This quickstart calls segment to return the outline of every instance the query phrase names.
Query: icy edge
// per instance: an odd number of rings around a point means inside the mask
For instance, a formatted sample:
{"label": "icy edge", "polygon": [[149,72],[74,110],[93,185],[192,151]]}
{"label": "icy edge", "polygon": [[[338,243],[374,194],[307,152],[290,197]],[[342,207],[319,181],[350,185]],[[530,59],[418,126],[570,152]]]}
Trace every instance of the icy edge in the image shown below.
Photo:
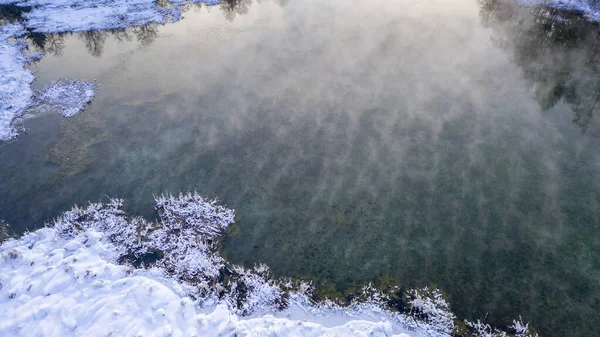
{"label": "icy edge", "polygon": [[[234,220],[235,212],[195,193],[162,195],[155,198],[158,218],[154,223],[138,217],[129,217],[121,209],[124,200],[112,199],[107,203],[93,203],[84,208],[76,207],[64,213],[48,228],[40,230],[16,240],[9,240],[0,247],[0,314],[10,318],[0,321],[0,333],[24,334],[34,331],[53,331],[60,335],[93,335],[101,321],[96,322],[97,317],[109,319],[116,335],[135,332],[150,336],[167,331],[172,335],[244,335],[267,333],[277,326],[278,335],[321,335],[331,332],[340,335],[380,335],[441,336],[460,335],[456,325],[456,319],[440,290],[425,288],[408,291],[405,312],[392,311],[387,306],[389,296],[368,284],[350,306],[341,306],[329,300],[317,303],[312,300],[313,286],[306,282],[271,277],[267,266],[262,264],[250,269],[229,264],[218,254],[216,247],[219,237]],[[494,330],[479,322],[467,324],[473,336],[506,336],[505,332]],[[522,337],[531,336],[528,325],[516,321],[512,333]],[[100,307],[90,302],[98,297],[104,299]],[[88,305],[76,310],[70,308],[77,303]],[[147,317],[137,323],[137,317]],[[126,322],[121,326],[114,320]]]}

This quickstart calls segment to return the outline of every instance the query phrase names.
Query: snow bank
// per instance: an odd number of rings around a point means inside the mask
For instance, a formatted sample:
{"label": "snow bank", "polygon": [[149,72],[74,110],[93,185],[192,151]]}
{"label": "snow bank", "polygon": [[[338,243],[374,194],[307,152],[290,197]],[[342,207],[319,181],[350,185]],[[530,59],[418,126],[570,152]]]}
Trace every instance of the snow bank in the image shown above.
{"label": "snow bank", "polygon": [[19,6],[34,6],[33,10],[24,14],[27,26],[37,32],[57,32],[114,29],[143,24],[151,22],[164,23],[170,20],[178,20],[180,13],[172,8],[158,7],[155,0],[130,0],[126,1],[108,0],[30,0],[18,2]]}
{"label": "snow bank", "polygon": [[199,311],[192,299],[183,295],[177,283],[164,277],[159,270],[137,270],[111,262],[110,257],[114,255],[114,247],[102,241],[102,234],[91,229],[71,238],[62,236],[54,229],[46,228],[25,236],[19,240],[5,243],[0,250],[0,335],[5,336],[206,336],[324,336],[393,336],[391,323],[348,319],[344,324],[328,327],[316,323],[279,318],[269,315],[246,319],[236,316],[224,303]]}
{"label": "snow bank", "polygon": [[[330,301],[316,304],[310,300],[311,284],[290,280],[269,278],[268,266],[260,265],[250,269],[228,265],[216,250],[216,242],[223,231],[234,219],[234,212],[194,193],[176,196],[167,195],[156,198],[157,222],[150,222],[138,217],[128,217],[121,209],[123,201],[116,198],[105,204],[96,203],[84,208],[75,207],[58,218],[51,228],[40,229],[17,240],[11,239],[0,246],[0,336],[394,336],[399,337],[450,336],[455,333],[454,316],[439,291],[426,288],[408,292],[407,313],[393,312],[385,308],[386,295],[369,286],[364,288],[362,298],[343,308]],[[530,337],[528,326],[516,321],[513,329],[521,337]],[[475,324],[474,336],[494,336],[490,334],[479,334]],[[488,333],[483,324],[482,333]]]}
{"label": "snow bank", "polygon": [[8,41],[12,38],[23,35],[25,31],[23,26],[19,24],[9,24],[0,27],[0,141],[4,141],[13,138],[17,135],[17,129],[14,124],[14,119],[20,116],[25,108],[31,104],[32,92],[30,85],[33,81],[34,77],[30,70],[25,69],[25,65],[32,60],[23,52],[27,45],[20,41]]}
{"label": "snow bank", "polygon": [[574,11],[579,12],[583,14],[588,18],[595,21],[600,21],[600,1],[588,0],[516,0],[516,2],[522,5],[527,6],[543,6],[565,10]]}
{"label": "snow bank", "polygon": [[25,25],[36,32],[48,33],[53,32],[68,32],[92,30],[101,30],[121,28],[142,25],[153,22],[161,24],[179,20],[181,16],[181,6],[187,3],[204,3],[208,5],[217,5],[219,0],[175,0],[167,1],[145,0],[0,0],[0,4],[14,4],[25,7],[32,7],[31,11],[24,13]]}

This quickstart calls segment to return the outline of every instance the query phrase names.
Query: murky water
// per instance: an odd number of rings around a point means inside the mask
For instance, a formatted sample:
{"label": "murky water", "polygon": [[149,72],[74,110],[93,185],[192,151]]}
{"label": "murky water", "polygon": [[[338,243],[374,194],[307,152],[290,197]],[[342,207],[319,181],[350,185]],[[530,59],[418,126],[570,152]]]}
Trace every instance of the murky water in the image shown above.
{"label": "murky water", "polygon": [[437,285],[451,295],[454,310],[467,319],[487,316],[486,322],[502,325],[521,315],[546,336],[596,336],[600,334],[600,146],[596,113],[600,112],[600,27],[570,15],[541,9],[523,9],[493,0],[275,2],[246,0],[221,8],[192,7],[181,22],[165,26],[148,26],[120,31],[31,37],[49,54],[31,68],[38,73],[38,88],[59,77],[99,80],[99,94],[88,109],[71,120],[52,115],[27,120],[28,134],[0,147],[0,176],[4,189],[0,195],[0,216],[21,230],[38,226],[73,204],[96,201],[107,195],[125,198],[129,210],[152,218],[152,195],[165,191],[196,190],[218,198],[238,211],[237,225],[223,245],[230,260],[241,263],[267,262],[277,275],[308,275],[328,279],[341,288],[385,274],[396,276],[407,286]]}

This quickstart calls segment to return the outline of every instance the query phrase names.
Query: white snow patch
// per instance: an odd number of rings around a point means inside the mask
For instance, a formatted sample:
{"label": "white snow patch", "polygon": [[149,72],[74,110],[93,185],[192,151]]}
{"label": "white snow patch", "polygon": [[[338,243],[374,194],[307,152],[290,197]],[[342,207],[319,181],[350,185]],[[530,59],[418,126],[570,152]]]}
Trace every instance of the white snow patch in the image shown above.
{"label": "white snow patch", "polygon": [[22,41],[10,40],[25,33],[24,27],[19,24],[8,24],[0,27],[0,141],[5,141],[16,137],[17,133],[17,129],[14,124],[15,118],[21,116],[23,112],[31,103],[31,98],[33,93],[30,86],[34,79],[33,75],[30,70],[25,69],[25,65],[32,60],[24,52],[26,46]]}
{"label": "white snow patch", "polygon": [[95,95],[95,91],[96,83],[92,81],[78,81],[70,79],[60,79],[50,83],[36,95],[36,100],[42,109],[49,109],[56,108],[65,117],[72,117],[84,109],[85,106],[91,102]]}

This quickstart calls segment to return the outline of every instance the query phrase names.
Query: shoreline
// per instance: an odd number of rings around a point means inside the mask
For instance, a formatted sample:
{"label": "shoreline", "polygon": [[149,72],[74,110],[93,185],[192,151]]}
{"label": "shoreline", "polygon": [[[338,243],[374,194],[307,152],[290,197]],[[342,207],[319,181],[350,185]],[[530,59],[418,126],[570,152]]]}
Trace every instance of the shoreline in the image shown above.
{"label": "shoreline", "polygon": [[[130,217],[121,210],[124,200],[114,199],[105,204],[91,204],[86,208],[75,207],[61,215],[53,224],[16,239],[9,239],[0,246],[0,270],[4,270],[0,291],[6,293],[0,301],[0,311],[20,313],[24,310],[37,310],[40,301],[58,301],[51,296],[56,292],[62,301],[83,291],[93,298],[94,288],[100,289],[101,296],[111,296],[117,282],[136,283],[130,276],[143,278],[142,284],[158,282],[153,288],[166,286],[181,298],[166,300],[164,307],[171,307],[173,302],[186,302],[186,310],[210,314],[204,318],[218,325],[227,312],[228,322],[236,325],[235,329],[250,329],[243,324],[254,324],[256,329],[264,329],[263,324],[283,326],[282,334],[296,335],[299,327],[309,326],[308,335],[321,335],[331,329],[342,335],[361,333],[378,335],[415,336],[508,336],[531,337],[538,335],[519,319],[514,321],[508,332],[497,329],[481,322],[462,321],[453,314],[444,294],[440,290],[430,288],[410,289],[400,294],[400,288],[394,284],[366,285],[343,305],[334,298],[325,297],[320,299],[315,295],[319,289],[309,282],[288,278],[272,278],[268,266],[262,264],[249,269],[231,264],[218,255],[217,246],[223,232],[233,221],[234,212],[197,193],[176,196],[164,195],[155,198],[158,220],[150,222],[138,217]],[[26,315],[8,319],[0,329],[9,332],[27,323],[35,330],[40,322]],[[108,315],[107,310],[119,310],[120,304],[116,302],[107,307],[91,308],[79,315]],[[66,308],[46,308],[46,316],[56,314],[60,318]],[[78,293],[61,294],[64,288],[68,293],[75,286]],[[71,330],[76,331],[80,323],[71,323]],[[95,332],[98,326],[91,326],[87,332]],[[115,283],[106,289],[105,283]],[[34,290],[41,287],[38,296]]]}

